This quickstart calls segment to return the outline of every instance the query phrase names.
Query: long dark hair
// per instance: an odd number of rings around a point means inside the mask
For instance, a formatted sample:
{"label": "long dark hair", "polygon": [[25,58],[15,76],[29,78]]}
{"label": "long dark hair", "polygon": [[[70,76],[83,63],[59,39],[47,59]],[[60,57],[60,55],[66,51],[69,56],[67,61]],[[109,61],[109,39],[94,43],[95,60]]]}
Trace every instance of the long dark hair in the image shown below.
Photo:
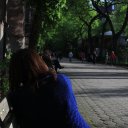
{"label": "long dark hair", "polygon": [[55,72],[51,71],[49,71],[48,67],[41,57],[36,53],[37,52],[31,49],[20,49],[20,50],[13,54],[10,61],[9,72],[9,77],[10,89],[14,90],[14,89],[18,88],[21,84],[29,85],[30,86],[34,86],[34,84],[36,80],[37,77],[41,74],[50,74],[55,75]]}

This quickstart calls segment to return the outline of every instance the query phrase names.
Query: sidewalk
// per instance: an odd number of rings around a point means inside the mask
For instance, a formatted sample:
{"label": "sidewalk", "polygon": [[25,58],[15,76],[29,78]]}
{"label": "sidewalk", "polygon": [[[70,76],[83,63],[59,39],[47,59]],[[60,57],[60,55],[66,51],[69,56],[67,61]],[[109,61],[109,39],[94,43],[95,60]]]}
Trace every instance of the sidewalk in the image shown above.
{"label": "sidewalk", "polygon": [[63,73],[67,75],[71,78],[73,84],[73,88],[77,101],[79,109],[80,112],[89,124],[90,124],[91,128],[128,128],[128,70],[120,67],[111,66],[99,64],[91,64],[86,62],[82,63],[78,60],[74,59],[72,63],[69,63],[68,59],[64,58],[61,62],[61,63],[65,68],[58,71],[61,73]]}

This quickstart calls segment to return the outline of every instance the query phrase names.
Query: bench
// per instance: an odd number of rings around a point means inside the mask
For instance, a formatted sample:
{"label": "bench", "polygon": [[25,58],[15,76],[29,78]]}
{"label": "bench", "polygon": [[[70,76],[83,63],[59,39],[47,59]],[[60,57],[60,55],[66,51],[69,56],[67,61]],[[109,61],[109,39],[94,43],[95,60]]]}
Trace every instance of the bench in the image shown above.
{"label": "bench", "polygon": [[0,128],[18,128],[18,124],[17,126],[15,118],[12,112],[12,109],[9,105],[7,98],[5,97],[0,103]]}

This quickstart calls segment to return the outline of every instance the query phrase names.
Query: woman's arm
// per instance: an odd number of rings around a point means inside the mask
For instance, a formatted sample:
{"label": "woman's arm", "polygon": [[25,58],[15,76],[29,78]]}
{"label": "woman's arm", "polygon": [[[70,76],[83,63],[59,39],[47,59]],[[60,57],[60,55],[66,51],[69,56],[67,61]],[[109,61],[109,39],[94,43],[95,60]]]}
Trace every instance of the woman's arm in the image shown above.
{"label": "woman's arm", "polygon": [[59,75],[58,76],[58,80],[61,85],[62,87],[63,85],[64,100],[65,98],[67,109],[67,117],[69,124],[72,128],[90,128],[79,112],[78,109],[77,104],[72,88],[72,84],[70,80],[67,76],[61,74]]}

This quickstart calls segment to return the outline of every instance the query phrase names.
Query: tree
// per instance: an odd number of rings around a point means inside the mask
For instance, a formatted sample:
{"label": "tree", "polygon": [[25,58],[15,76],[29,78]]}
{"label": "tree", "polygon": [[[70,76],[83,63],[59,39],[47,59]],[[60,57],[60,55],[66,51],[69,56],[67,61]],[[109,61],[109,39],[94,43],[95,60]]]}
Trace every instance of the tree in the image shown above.
{"label": "tree", "polygon": [[56,0],[52,1],[50,0],[44,1],[40,0],[34,1],[36,0],[29,0],[27,1],[35,10],[34,15],[31,28],[30,39],[29,47],[31,48],[35,48],[38,41],[39,35],[44,32],[47,27],[51,27],[55,25],[57,22],[57,21],[61,16],[61,12],[64,7],[65,7],[66,1],[67,0],[58,0],[60,1]]}
{"label": "tree", "polygon": [[[95,0],[91,0],[92,4],[98,13],[107,20],[109,25],[112,32],[112,50],[116,51],[117,49],[117,42],[120,36],[124,31],[127,25],[128,19],[128,2],[125,0],[120,1],[116,0],[105,0],[101,2],[100,0],[96,1]],[[112,18],[114,13],[118,12],[119,15],[119,12],[118,8],[123,8],[125,10],[125,14],[122,23],[120,23],[120,28],[119,26],[117,30],[116,28],[118,27],[115,27],[113,22],[117,22],[114,20],[112,20]],[[112,8],[115,7],[115,8],[113,11]]]}
{"label": "tree", "polygon": [[6,43],[5,42],[6,38],[5,40],[6,36],[5,29],[6,23],[5,18],[6,20],[6,0],[1,0],[0,5],[0,32],[1,30],[0,37],[0,60],[3,60],[5,56],[4,57],[5,53],[5,49],[6,45],[5,47]]}
{"label": "tree", "polygon": [[45,42],[52,45],[52,49],[54,46],[54,49],[61,51],[64,49],[64,53],[67,52],[67,51],[71,45],[74,49],[76,46],[78,36],[78,32],[80,28],[80,23],[78,18],[74,17],[74,15],[73,15],[68,11],[69,12],[65,11],[62,13],[64,13],[62,18],[61,19],[56,25],[55,27],[51,29],[52,28],[47,29],[43,35],[43,40],[44,38]]}
{"label": "tree", "polygon": [[19,49],[24,47],[24,42],[25,44],[24,39],[24,7],[23,9],[24,4],[22,0],[9,0],[6,7],[7,11],[7,23],[6,34],[7,32],[6,36],[7,34],[6,39],[6,45],[8,51],[9,49],[13,52]]}
{"label": "tree", "polygon": [[[88,46],[89,52],[92,52],[94,48],[94,44],[93,44],[94,42],[92,41],[92,37],[95,32],[95,35],[97,31],[96,31],[99,26],[99,22],[96,21],[99,20],[99,16],[101,16],[96,12],[98,11],[95,11],[89,0],[87,0],[85,3],[85,0],[81,0],[79,1],[75,1],[73,5],[70,6],[70,10],[71,10],[75,17],[78,17],[80,21],[78,21],[82,23],[81,31],[82,33],[80,33],[82,39],[88,38]],[[84,33],[87,33],[88,37],[82,36],[85,35]]]}

